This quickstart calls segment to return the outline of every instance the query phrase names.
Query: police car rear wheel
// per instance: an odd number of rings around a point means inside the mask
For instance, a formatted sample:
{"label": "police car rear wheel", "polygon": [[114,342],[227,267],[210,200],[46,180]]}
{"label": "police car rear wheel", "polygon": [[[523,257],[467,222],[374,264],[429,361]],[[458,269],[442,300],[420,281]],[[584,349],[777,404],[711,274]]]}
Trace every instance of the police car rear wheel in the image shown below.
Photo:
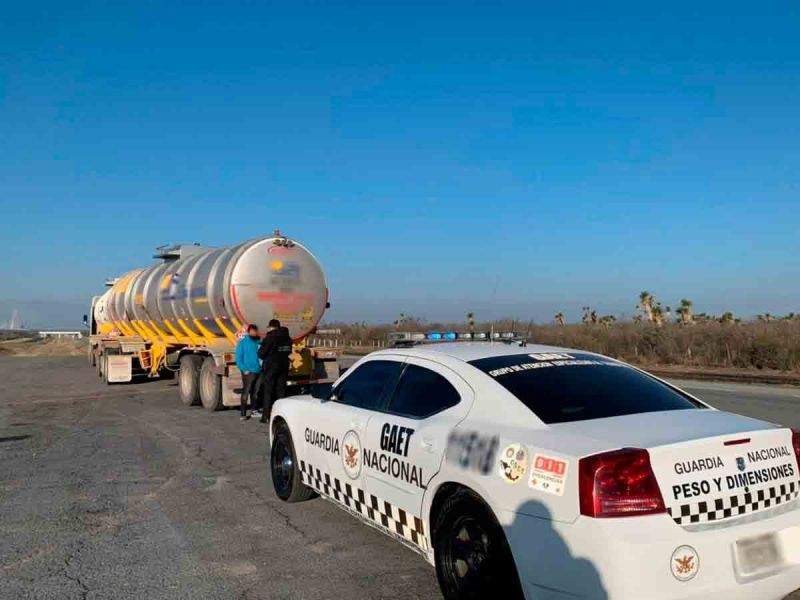
{"label": "police car rear wheel", "polygon": [[435,540],[436,571],[440,586],[446,600],[478,599],[492,596],[507,599],[522,599],[523,595],[511,552],[501,527],[489,509],[471,492],[464,490],[456,493],[445,501],[436,519]]}
{"label": "police car rear wheel", "polygon": [[273,486],[277,496],[287,502],[298,502],[310,499],[315,495],[313,489],[303,484],[298,465],[291,435],[285,423],[281,423],[277,427],[272,443],[270,461]]}

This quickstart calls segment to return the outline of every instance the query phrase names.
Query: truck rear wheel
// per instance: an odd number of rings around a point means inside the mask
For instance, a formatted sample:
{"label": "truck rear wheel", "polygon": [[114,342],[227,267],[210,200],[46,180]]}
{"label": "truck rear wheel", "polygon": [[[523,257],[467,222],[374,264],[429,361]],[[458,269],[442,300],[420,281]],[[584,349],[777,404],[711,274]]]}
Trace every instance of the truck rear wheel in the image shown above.
{"label": "truck rear wheel", "polygon": [[187,406],[194,406],[200,404],[200,398],[198,380],[199,382],[199,373],[202,361],[202,357],[192,354],[188,354],[181,357],[180,362],[180,368],[178,378],[178,384],[179,396],[182,403]]}
{"label": "truck rear wheel", "polygon": [[212,357],[207,357],[203,360],[199,375],[199,391],[202,404],[207,410],[212,411],[221,410],[223,406],[222,399],[222,387],[221,376],[216,373],[216,363]]}

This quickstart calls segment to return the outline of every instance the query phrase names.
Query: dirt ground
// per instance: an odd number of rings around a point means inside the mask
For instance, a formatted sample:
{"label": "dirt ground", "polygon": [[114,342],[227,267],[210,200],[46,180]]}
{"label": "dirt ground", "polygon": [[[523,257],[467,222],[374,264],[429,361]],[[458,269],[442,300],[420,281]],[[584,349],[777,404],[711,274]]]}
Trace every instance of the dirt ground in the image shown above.
{"label": "dirt ground", "polygon": [[24,357],[45,356],[85,356],[88,351],[88,340],[84,338],[79,340],[50,338],[34,338],[26,337],[0,341],[0,356],[20,356]]}

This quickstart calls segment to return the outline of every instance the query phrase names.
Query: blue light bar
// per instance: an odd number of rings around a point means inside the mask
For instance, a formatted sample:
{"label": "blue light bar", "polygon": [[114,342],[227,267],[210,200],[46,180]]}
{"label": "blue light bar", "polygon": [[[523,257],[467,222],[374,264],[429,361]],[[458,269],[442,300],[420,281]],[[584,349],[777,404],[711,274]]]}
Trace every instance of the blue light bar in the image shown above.
{"label": "blue light bar", "polygon": [[453,340],[457,339],[457,334],[454,332],[448,332],[444,334],[443,335],[444,339],[449,340]]}
{"label": "blue light bar", "polygon": [[427,334],[427,339],[432,340],[441,340],[442,338],[442,334],[440,333],[435,332]]}
{"label": "blue light bar", "polygon": [[457,336],[458,339],[464,339],[466,340],[473,339],[473,334],[469,333],[458,333]]}

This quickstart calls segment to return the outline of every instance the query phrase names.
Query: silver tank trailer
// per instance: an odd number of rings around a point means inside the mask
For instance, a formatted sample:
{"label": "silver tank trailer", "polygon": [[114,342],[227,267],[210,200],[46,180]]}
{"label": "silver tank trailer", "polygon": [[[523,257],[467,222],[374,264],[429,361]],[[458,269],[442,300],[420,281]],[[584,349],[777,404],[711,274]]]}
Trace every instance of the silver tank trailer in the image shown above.
{"label": "silver tank trailer", "polygon": [[296,341],[303,338],[318,324],[328,305],[328,293],[325,275],[317,259],[301,244],[277,234],[270,237],[256,239],[228,248],[206,248],[188,245],[166,249],[155,256],[165,262],[122,275],[102,299],[102,317],[96,313],[99,322],[134,321],[154,322],[163,332],[169,332],[165,319],[180,330],[176,320],[181,319],[195,334],[202,335],[193,320],[198,319],[206,330],[221,338],[226,337],[217,320],[234,333],[237,321],[243,325],[255,323],[263,330],[271,318],[278,318]]}

